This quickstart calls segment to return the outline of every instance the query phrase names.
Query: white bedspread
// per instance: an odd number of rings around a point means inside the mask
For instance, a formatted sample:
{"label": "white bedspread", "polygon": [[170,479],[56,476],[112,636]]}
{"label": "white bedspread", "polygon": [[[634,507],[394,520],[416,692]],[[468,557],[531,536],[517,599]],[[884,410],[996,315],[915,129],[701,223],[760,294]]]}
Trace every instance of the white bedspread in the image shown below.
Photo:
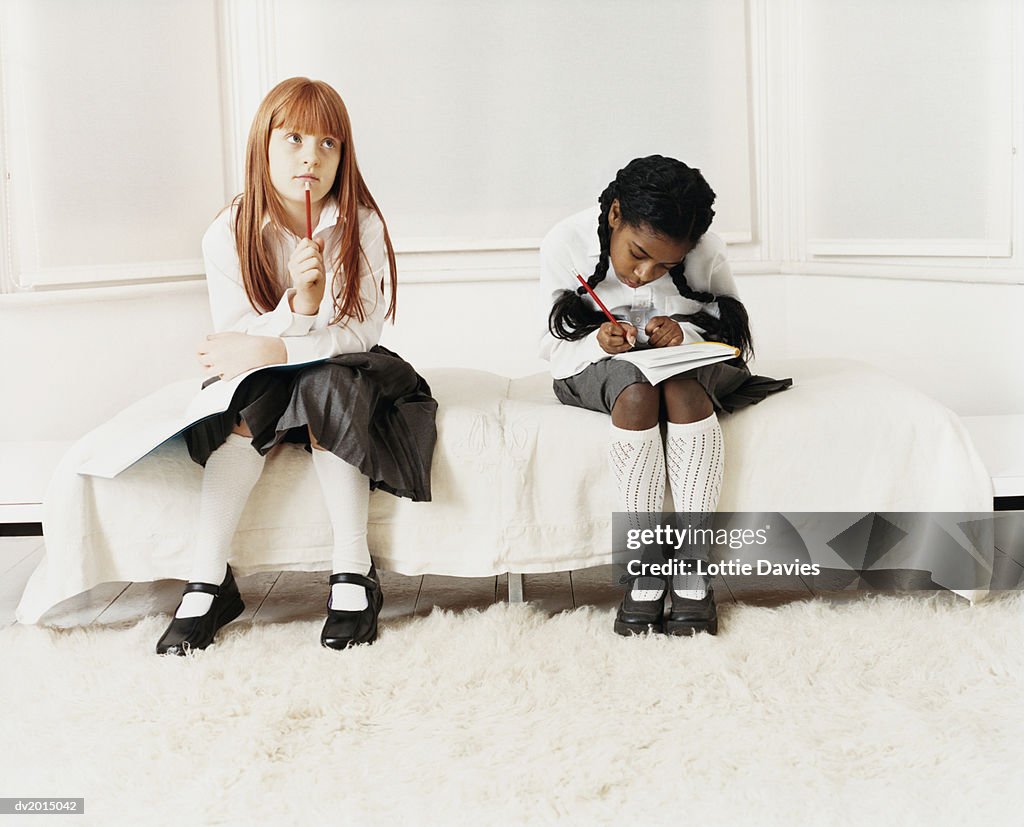
{"label": "white bedspread", "polygon": [[[448,369],[423,372],[440,404],[431,503],[412,503],[377,491],[371,497],[369,543],[378,566],[401,573],[482,576],[508,572],[531,573],[581,568],[610,562],[611,481],[606,459],[607,416],[558,404],[546,374],[514,380],[479,371]],[[992,511],[991,480],[958,417],[939,403],[865,364],[840,360],[792,360],[758,364],[757,373],[793,377],[795,387],[722,419],[727,456],[720,511],[795,512],[834,511]],[[190,460],[182,438],[172,439],[112,480],[80,475],[76,471],[85,460],[158,413],[181,406],[194,392],[194,380],[169,386],[130,407],[74,444],[54,474],[44,502],[45,557],[31,579],[16,613],[19,621],[32,624],[56,603],[105,581],[146,581],[187,576],[193,542],[202,470]],[[273,451],[244,513],[232,548],[231,563],[238,575],[267,570],[325,570],[330,567],[331,527],[308,452],[292,444]]]}

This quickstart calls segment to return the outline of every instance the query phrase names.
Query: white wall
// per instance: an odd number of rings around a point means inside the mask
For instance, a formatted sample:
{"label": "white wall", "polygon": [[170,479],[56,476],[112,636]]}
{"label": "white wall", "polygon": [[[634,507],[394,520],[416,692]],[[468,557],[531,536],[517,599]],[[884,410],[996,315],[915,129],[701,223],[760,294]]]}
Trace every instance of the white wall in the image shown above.
{"label": "white wall", "polygon": [[[1024,291],[1017,285],[967,285],[852,278],[769,275],[738,277],[739,286],[752,315],[759,360],[825,357],[860,358],[909,383],[963,415],[1024,413],[1024,333],[1018,321],[1024,317]],[[204,285],[195,283],[106,289],[118,298],[97,298],[95,291],[8,298],[0,328],[0,351],[16,356],[4,361],[0,431],[8,441],[73,440],[164,383],[198,374],[193,352],[210,327]],[[450,308],[465,306],[464,285],[405,284],[400,293],[400,324],[386,330],[383,341],[422,369],[459,365],[516,376],[544,370],[522,321],[536,310],[535,284],[522,281],[473,285],[472,299],[483,307],[502,306],[502,314],[452,315]],[[838,323],[820,308],[841,306],[847,310]],[[8,392],[9,388],[31,388],[31,392]]]}
{"label": "white wall", "polygon": [[[1024,64],[1024,4],[1010,0],[749,0],[622,3],[604,0],[516,5],[457,3],[338,4],[312,0],[192,0],[169,7],[158,2],[5,0],[0,5],[4,181],[0,218],[0,345],[3,397],[0,420],[6,439],[73,438],[156,386],[193,370],[191,350],[209,324],[201,281],[159,285],[161,278],[201,278],[197,248],[203,225],[239,187],[241,153],[252,112],[271,84],[295,73],[326,79],[341,91],[351,110],[361,165],[391,224],[400,254],[400,323],[384,340],[423,367],[455,364],[516,375],[542,369],[533,356],[534,284],[538,238],[555,219],[592,201],[618,166],[637,154],[659,151],[701,166],[719,195],[715,229],[726,237],[764,359],[818,355],[861,358],[899,376],[963,414],[1024,413],[1021,317],[1024,310],[1024,235],[1020,143],[1024,113]],[[182,41],[199,57],[181,66]],[[136,287],[89,286],[121,281]]]}

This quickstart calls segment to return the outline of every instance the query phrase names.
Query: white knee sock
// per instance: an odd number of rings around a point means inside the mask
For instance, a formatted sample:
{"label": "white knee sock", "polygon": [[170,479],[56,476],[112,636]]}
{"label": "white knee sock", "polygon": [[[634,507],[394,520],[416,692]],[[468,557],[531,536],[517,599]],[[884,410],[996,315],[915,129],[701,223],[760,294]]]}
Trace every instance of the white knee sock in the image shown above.
{"label": "white knee sock", "polygon": [[[206,464],[203,476],[196,546],[189,581],[219,584],[224,580],[231,542],[250,494],[261,474],[266,459],[252,447],[250,438],[232,433],[222,445],[211,454]],[[207,613],[214,596],[204,593],[194,592],[184,595],[175,616],[180,618],[197,616]]]}
{"label": "white knee sock", "polygon": [[[630,528],[653,529],[663,508],[665,477],[665,458],[658,424],[644,431],[627,430],[611,425],[609,457],[617,492],[616,510],[630,513]],[[662,582],[656,578],[636,578],[631,591],[631,599],[648,601],[660,599],[665,594]]]}
{"label": "white knee sock", "polygon": [[[332,573],[350,572],[366,575],[370,570],[371,560],[367,543],[367,530],[369,495],[369,480],[355,467],[328,451],[313,449],[313,464],[320,482],[333,531]],[[332,586],[330,604],[332,609],[344,611],[358,611],[368,607],[366,590],[357,584],[337,583]]]}
{"label": "white knee sock", "polygon": [[[717,510],[720,495],[724,462],[724,441],[717,416],[713,411],[710,416],[700,421],[682,424],[669,422],[667,428],[666,450],[668,473],[676,512],[690,514],[695,522]],[[703,577],[694,573],[673,577],[673,591],[682,598],[703,599],[706,594],[706,584]]]}

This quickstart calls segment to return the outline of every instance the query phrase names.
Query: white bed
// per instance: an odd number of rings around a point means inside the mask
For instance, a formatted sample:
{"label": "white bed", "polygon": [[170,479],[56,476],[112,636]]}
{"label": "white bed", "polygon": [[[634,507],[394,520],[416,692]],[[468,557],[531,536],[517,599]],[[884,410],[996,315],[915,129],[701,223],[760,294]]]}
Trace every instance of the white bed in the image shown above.
{"label": "white bed", "polygon": [[[433,503],[412,503],[377,491],[371,496],[369,545],[379,567],[409,575],[428,573],[465,576],[544,572],[583,568],[611,562],[610,534],[611,486],[605,453],[608,417],[558,404],[546,374],[513,380],[477,370],[449,369],[423,372],[439,401],[438,444],[433,463]],[[721,420],[727,449],[720,512],[992,512],[991,480],[958,416],[935,401],[863,363],[841,360],[791,360],[759,363],[756,372],[795,379],[793,388]],[[202,470],[190,460],[181,437],[175,437],[112,480],[80,475],[79,466],[128,430],[188,403],[195,382],[173,384],[139,402],[76,442],[57,468],[44,501],[46,555],[29,582],[16,614],[21,623],[35,623],[56,603],[103,582],[183,578],[188,572]],[[295,444],[275,448],[245,510],[232,550],[231,564],[239,575],[268,570],[328,570],[332,532],[309,455]]]}

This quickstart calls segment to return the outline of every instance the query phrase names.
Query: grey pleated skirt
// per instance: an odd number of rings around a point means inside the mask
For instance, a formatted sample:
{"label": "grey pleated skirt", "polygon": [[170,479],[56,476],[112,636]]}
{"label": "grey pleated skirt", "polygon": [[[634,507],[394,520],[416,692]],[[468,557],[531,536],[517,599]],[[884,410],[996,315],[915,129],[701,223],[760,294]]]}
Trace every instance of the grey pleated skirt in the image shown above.
{"label": "grey pleated skirt", "polygon": [[430,470],[436,439],[436,402],[427,383],[402,357],[378,345],[367,352],[340,355],[319,363],[296,367],[281,366],[257,372],[239,384],[227,411],[202,420],[183,432],[191,458],[202,466],[242,419],[253,435],[252,446],[264,456],[281,441],[303,444],[310,450],[309,431],[323,447],[357,468],[368,477],[370,487],[417,501],[430,501]]}
{"label": "grey pleated skirt", "polygon": [[[712,402],[716,412],[731,412],[759,402],[769,395],[792,386],[792,378],[781,379],[752,375],[742,359],[736,358],[680,373],[678,377],[695,379],[704,388]],[[593,364],[574,376],[553,381],[554,393],[561,403],[610,414],[619,394],[628,386],[636,383],[651,384],[636,365],[626,361],[607,358]]]}

